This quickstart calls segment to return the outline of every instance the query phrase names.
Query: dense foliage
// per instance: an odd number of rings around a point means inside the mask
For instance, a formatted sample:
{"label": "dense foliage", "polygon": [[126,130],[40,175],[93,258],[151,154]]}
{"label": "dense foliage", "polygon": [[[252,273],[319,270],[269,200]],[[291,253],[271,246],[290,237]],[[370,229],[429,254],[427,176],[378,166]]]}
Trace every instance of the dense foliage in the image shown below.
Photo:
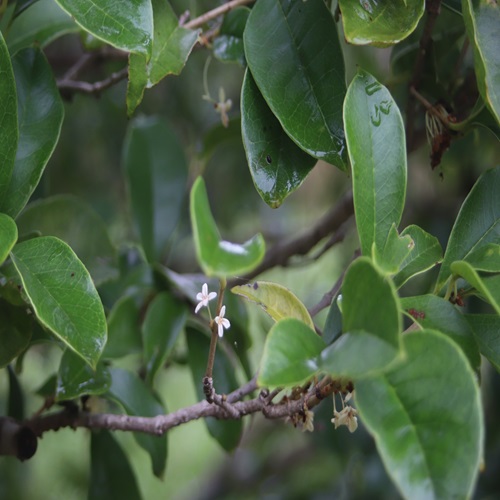
{"label": "dense foliage", "polygon": [[[283,446],[282,427],[303,429],[318,468],[329,468],[327,456],[339,456],[335,473],[305,482],[304,491],[282,483],[278,495],[338,494],[354,450],[364,455],[360,484],[351,488],[351,496],[423,498],[465,498],[500,487],[493,473],[500,452],[484,438],[488,419],[499,419],[487,388],[497,385],[500,366],[500,164],[500,4],[489,0],[404,0],[392,1],[256,0],[169,2],[165,0],[0,0],[0,364],[2,368],[0,455],[36,460],[44,452],[38,439],[51,434],[62,438],[70,426],[89,436],[88,498],[141,498],[141,483],[129,458],[137,445],[150,456],[149,471],[160,479],[168,469],[167,444],[172,429],[203,417],[209,434],[225,451],[234,451],[249,432]],[[198,402],[185,403],[185,385],[172,382],[186,365],[192,374]],[[267,494],[264,469],[245,486],[249,495]],[[206,497],[233,494],[229,471]],[[394,489],[375,460],[376,479],[369,480],[373,441]],[[4,481],[4,494],[28,494],[16,476]],[[256,420],[281,420],[281,426],[251,428],[244,423],[257,412]],[[172,412],[167,410],[163,390],[167,382],[176,386]],[[35,385],[24,378],[36,356],[49,360],[37,366]],[[137,444],[115,438],[119,430],[133,433]],[[309,281],[294,277],[295,264],[304,269]],[[499,430],[492,423],[489,436],[492,443]],[[176,491],[169,476],[163,491]],[[318,284],[314,294],[305,293],[310,282]],[[326,186],[327,198],[315,191]]]}

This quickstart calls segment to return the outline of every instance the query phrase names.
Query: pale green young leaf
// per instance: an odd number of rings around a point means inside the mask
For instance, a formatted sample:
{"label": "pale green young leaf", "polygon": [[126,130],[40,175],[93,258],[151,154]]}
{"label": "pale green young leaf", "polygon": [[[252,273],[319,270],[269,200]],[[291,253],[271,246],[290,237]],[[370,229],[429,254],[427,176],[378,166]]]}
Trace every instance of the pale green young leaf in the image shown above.
{"label": "pale green young leaf", "polygon": [[474,249],[465,259],[473,268],[479,271],[490,272],[500,272],[500,245],[496,243],[489,243],[481,247]]}
{"label": "pale green young leaf", "polygon": [[403,262],[407,259],[414,247],[414,242],[410,235],[399,235],[396,227],[394,224],[390,230],[383,250],[380,252],[374,244],[373,249],[373,257],[374,261],[382,271],[388,274],[394,274],[399,271]]}

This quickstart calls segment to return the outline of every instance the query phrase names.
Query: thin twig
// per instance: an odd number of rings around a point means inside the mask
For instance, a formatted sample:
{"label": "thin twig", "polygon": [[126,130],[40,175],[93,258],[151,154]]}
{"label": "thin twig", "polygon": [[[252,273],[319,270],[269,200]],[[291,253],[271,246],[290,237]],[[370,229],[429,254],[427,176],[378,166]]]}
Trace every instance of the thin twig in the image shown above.
{"label": "thin twig", "polygon": [[202,26],[207,22],[224,14],[238,6],[246,5],[254,2],[256,0],[233,0],[223,5],[205,13],[198,17],[190,21],[183,25],[184,28],[190,29],[194,29]]}
{"label": "thin twig", "polygon": [[83,81],[77,81],[69,79],[62,79],[57,82],[57,86],[62,93],[80,93],[98,96],[105,90],[126,78],[128,75],[128,67],[124,67],[120,71],[113,73],[104,80],[92,83]]}

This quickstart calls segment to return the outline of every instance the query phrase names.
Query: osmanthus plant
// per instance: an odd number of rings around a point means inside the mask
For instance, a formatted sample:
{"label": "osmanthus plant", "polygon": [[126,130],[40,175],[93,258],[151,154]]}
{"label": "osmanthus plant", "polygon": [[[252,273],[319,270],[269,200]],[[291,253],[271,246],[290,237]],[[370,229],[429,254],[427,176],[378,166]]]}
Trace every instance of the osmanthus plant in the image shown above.
{"label": "osmanthus plant", "polygon": [[[160,478],[166,469],[168,430],[204,417],[210,434],[228,451],[236,449],[242,436],[244,416],[257,413],[268,419],[287,419],[300,429],[314,432],[314,408],[330,405],[332,427],[365,428],[373,437],[388,474],[405,498],[470,498],[484,463],[484,414],[480,395],[481,367],[488,363],[500,369],[500,166],[485,165],[462,202],[444,251],[436,237],[417,225],[401,226],[407,191],[407,157],[428,134],[432,166],[438,165],[452,141],[482,126],[500,138],[500,4],[489,0],[400,0],[394,1],[246,0],[190,2],[199,12],[177,12],[167,0],[17,0],[0,1],[0,362],[9,381],[9,405],[0,420],[0,454],[29,459],[36,451],[39,436],[66,427],[91,429],[89,498],[99,498],[107,490],[131,499],[141,495],[126,453],[110,431],[130,431],[151,459],[153,473]],[[243,67],[239,121],[237,101],[221,89],[217,99],[210,96],[208,63],[203,74],[206,101],[211,102],[223,122],[211,139],[221,142],[241,122],[240,138],[256,190],[265,204],[277,209],[304,181],[318,161],[333,165],[353,186],[312,229],[267,249],[260,233],[242,244],[223,240],[211,210],[205,180],[224,189],[225,178],[214,179],[192,160],[164,117],[139,115],[131,120],[123,145],[123,172],[139,251],[118,253],[105,224],[90,206],[70,195],[31,198],[58,143],[64,119],[63,99],[78,93],[97,95],[128,77],[122,120],[134,114],[146,91],[170,75],[179,75],[194,51]],[[259,273],[286,264],[293,255],[306,255],[323,239],[331,237],[324,250],[341,241],[353,211],[360,249],[320,302],[309,310],[292,292],[280,284],[258,279]],[[24,415],[20,379],[26,354],[44,343],[62,351],[59,367],[54,365],[37,393],[44,404],[34,415]],[[158,374],[179,362],[190,365],[200,402],[169,413],[159,395]],[[193,244],[201,274],[183,274],[168,266],[166,257],[186,208],[187,191]],[[352,55],[357,44],[391,48],[391,72],[376,78],[361,61],[351,78],[343,63],[347,44]],[[252,363],[246,303],[256,303],[273,319],[258,366]],[[85,52],[61,76],[43,50],[67,34],[81,39]],[[123,65],[101,81],[91,82],[81,78],[97,59]],[[406,284],[435,269],[435,282],[416,296]],[[137,372],[122,367],[121,359],[133,353],[141,362]],[[480,314],[468,308],[474,296],[484,304]],[[318,311],[330,308],[325,325],[315,322]],[[175,356],[181,343],[185,360]],[[90,396],[100,404],[87,404]]]}

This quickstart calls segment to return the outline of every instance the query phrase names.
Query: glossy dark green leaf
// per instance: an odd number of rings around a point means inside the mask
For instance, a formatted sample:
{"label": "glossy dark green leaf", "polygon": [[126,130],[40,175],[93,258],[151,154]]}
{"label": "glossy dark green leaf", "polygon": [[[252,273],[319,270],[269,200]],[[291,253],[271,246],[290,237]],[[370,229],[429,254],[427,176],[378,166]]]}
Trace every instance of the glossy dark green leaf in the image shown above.
{"label": "glossy dark green leaf", "polygon": [[470,253],[477,249],[490,243],[498,243],[500,239],[500,198],[498,194],[500,190],[500,166],[483,173],[467,196],[456,219],[450,235],[438,278],[435,290],[439,292],[448,279],[451,273],[450,265],[455,261],[467,258]]}
{"label": "glossy dark green leaf", "polygon": [[315,331],[301,321],[294,318],[287,318],[279,321],[272,327],[267,336],[260,364],[258,383],[261,387],[291,387],[302,384],[319,372],[319,368],[316,359],[325,347],[325,343]]}
{"label": "glossy dark green leaf", "polygon": [[400,334],[402,325],[399,302],[394,285],[374,265],[370,259],[362,257],[353,262],[346,272],[342,289],[342,318],[344,334],[335,342],[324,350],[321,355],[320,365],[321,369],[336,376],[357,378],[383,371],[393,362],[402,357]]}
{"label": "glossy dark green leaf", "polygon": [[12,248],[15,244],[17,240],[18,236],[18,231],[15,221],[5,214],[0,213],[0,265],[6,260]]}
{"label": "glossy dark green leaf", "polygon": [[18,16],[13,22],[8,32],[6,39],[11,53],[13,54],[23,48],[30,46],[35,46],[43,48],[56,39],[66,34],[79,32],[80,28],[68,14],[60,8],[54,0],[39,0],[33,5],[32,5]]}
{"label": "glossy dark green leaf", "polygon": [[495,314],[467,314],[463,316],[470,326],[476,339],[481,354],[486,357],[495,368],[500,372],[500,316]]}
{"label": "glossy dark green leaf", "polygon": [[353,171],[353,195],[357,227],[363,255],[371,255],[373,245],[382,252],[393,223],[397,227],[401,218],[405,200],[407,176],[406,159],[405,132],[400,112],[389,91],[372,76],[360,69],[351,83],[347,92],[344,109],[344,119],[347,143]]}
{"label": "glossy dark green leaf", "polygon": [[129,52],[134,52],[151,55],[153,39],[153,12],[150,0],[129,0],[125,2],[115,2],[107,0],[55,0],[69,14],[70,14],[81,27],[96,37],[119,49]]}
{"label": "glossy dark green leaf", "polygon": [[472,330],[461,312],[452,304],[448,301],[434,295],[421,295],[423,296],[409,297],[400,299],[402,309],[406,311],[412,318],[415,322],[425,329],[432,329],[437,330],[448,336],[459,345],[467,357],[473,369],[478,370],[481,362],[477,344]]}
{"label": "glossy dark green leaf", "polygon": [[491,272],[500,272],[500,245],[495,243],[490,243],[473,250],[465,259],[471,266],[480,271]]}
{"label": "glossy dark green leaf", "polygon": [[437,238],[431,235],[416,225],[410,225],[402,231],[401,236],[409,235],[412,238],[414,245],[406,259],[402,263],[400,267],[400,271],[394,276],[393,280],[397,288],[401,286],[412,277],[426,271],[437,264],[442,260],[443,254],[441,246]]}
{"label": "glossy dark green leaf", "polygon": [[141,498],[136,478],[133,470],[126,455],[121,447],[115,440],[110,432],[106,430],[100,430],[91,434],[91,469],[90,474],[88,498],[92,500],[108,500],[111,498],[121,498],[129,500],[140,500]]}
{"label": "glossy dark green leaf", "polygon": [[11,417],[19,421],[23,421],[25,419],[24,402],[24,398],[22,388],[18,378],[11,366],[8,366],[7,369],[9,381],[8,401],[7,410],[7,416]]}
{"label": "glossy dark green leaf", "polygon": [[104,358],[119,358],[138,352],[142,349],[140,325],[140,311],[135,299],[133,296],[125,296],[115,303],[108,316],[108,338],[103,355]]}
{"label": "glossy dark green leaf", "polygon": [[456,261],[451,264],[451,269],[452,273],[461,277],[471,284],[488,303],[491,304],[498,314],[500,314],[500,283],[498,279],[492,280],[479,275],[477,271],[466,261]]}
{"label": "glossy dark green leaf", "polygon": [[8,187],[14,166],[18,139],[17,98],[14,76],[9,53],[2,34],[0,32],[0,104],[0,128],[1,132],[0,137],[0,200],[3,200]]}
{"label": "glossy dark green leaf", "polygon": [[244,78],[242,89],[241,108],[242,117],[241,122],[243,142],[247,159],[255,186],[259,194],[266,203],[273,208],[280,206],[284,199],[299,187],[315,164],[316,160],[303,151],[289,138],[272,112],[269,108],[256,85],[248,69]]}
{"label": "glossy dark green leaf", "polygon": [[159,261],[164,253],[167,242],[176,226],[186,192],[187,174],[187,165],[183,150],[176,136],[163,119],[156,117],[145,118],[141,117],[131,122],[127,135],[124,148],[124,163],[133,216],[146,255],[149,261]]}
{"label": "glossy dark green leaf", "polygon": [[26,313],[26,308],[14,306],[0,299],[0,368],[3,368],[24,351],[29,344],[32,333],[32,320]]}
{"label": "glossy dark green leaf", "polygon": [[95,367],[106,342],[106,321],[102,304],[98,294],[87,270],[68,245],[56,238],[47,236],[29,240],[16,245],[11,254],[15,266],[21,277],[23,288],[29,298],[35,314],[40,322],[49,329],[72,350],[86,361],[91,367]]}
{"label": "glossy dark green leaf", "polygon": [[16,219],[21,235],[38,232],[42,235],[56,236],[67,243],[79,257],[89,271],[95,284],[98,285],[111,279],[117,278],[118,274],[115,249],[111,242],[106,225],[99,215],[86,203],[70,195],[57,195],[30,204]]}
{"label": "glossy dark green leaf", "polygon": [[410,235],[399,235],[395,225],[393,225],[390,230],[385,244],[382,251],[379,251],[375,245],[373,248],[373,258],[379,268],[388,274],[394,274],[399,271],[403,263],[409,256],[415,244]]}
{"label": "glossy dark green leaf", "polygon": [[109,388],[111,384],[111,378],[108,367],[102,363],[98,363],[96,369],[94,370],[70,349],[66,349],[61,359],[57,377],[56,397],[56,401],[72,400],[84,395],[99,395],[105,393]]}
{"label": "glossy dark green leaf", "polygon": [[322,337],[326,344],[329,345],[335,341],[341,336],[342,332],[342,314],[339,307],[338,302],[338,296],[332,303],[329,310],[328,314],[323,330],[323,335]]}
{"label": "glossy dark green leaf", "polygon": [[45,167],[55,148],[58,141],[64,115],[64,110],[61,98],[53,77],[52,70],[41,50],[28,48],[18,52],[12,60],[16,82],[18,98],[18,117],[19,139],[13,172],[0,203],[0,209],[15,218],[24,207],[38,184]]}
{"label": "glossy dark green leaf", "polygon": [[149,306],[146,313],[142,327],[142,334],[144,346],[144,360],[146,367],[146,381],[152,386],[156,374],[160,368],[164,365],[177,339],[183,328],[187,318],[187,312],[185,304],[181,302],[169,293],[163,292],[158,294]]}
{"label": "glossy dark green leaf", "polygon": [[[112,383],[107,396],[122,405],[128,415],[151,417],[167,413],[164,407],[158,400],[147,385],[139,378],[134,374],[126,370],[115,368],[110,369]],[[162,477],[165,471],[167,455],[167,435],[159,436],[136,432],[134,436],[138,444],[149,453],[152,463],[153,473],[158,477]]]}
{"label": "glossy dark green leaf", "polygon": [[233,275],[242,275],[258,266],[265,254],[265,244],[263,238],[259,233],[242,245],[229,242],[221,239],[218,229],[211,213],[204,181],[198,176],[191,190],[190,201],[190,214],[194,240],[198,261],[204,272],[208,276],[224,277]]}
{"label": "glossy dark green leaf", "polygon": [[342,118],[342,107],[346,89],[343,58],[333,17],[322,0],[310,0],[303,2],[292,0],[259,0],[253,8],[247,22],[244,34],[244,41],[246,58],[253,77],[266,101],[286,132],[302,149],[315,158],[322,159],[342,169],[347,170],[347,163]]}
{"label": "glossy dark green leaf", "polygon": [[461,350],[445,336],[430,330],[405,335],[402,342],[407,356],[404,361],[391,369],[384,375],[356,382],[356,401],[362,422],[373,436],[387,471],[405,498],[437,499],[470,498],[480,467],[484,435],[479,389],[474,374]]}
{"label": "glossy dark green leaf", "polygon": [[244,50],[243,34],[250,11],[247,7],[237,7],[226,14],[223,21],[218,35],[213,42],[213,53],[216,58],[224,62],[236,62],[242,67],[246,66],[246,62]]}
{"label": "glossy dark green leaf", "polygon": [[[186,336],[188,348],[188,361],[193,377],[193,381],[198,399],[203,401],[205,397],[203,392],[202,381],[205,373],[209,350],[210,342],[209,337],[202,332],[188,326],[186,329]],[[208,418],[204,420],[210,434],[221,446],[225,451],[231,451],[237,447],[240,441],[243,429],[243,420],[228,420],[220,421],[212,418]],[[213,369],[213,376],[214,388],[218,394],[228,394],[239,387],[235,374],[235,368],[224,349],[219,348],[216,353],[215,363]]]}
{"label": "glossy dark green leaf", "polygon": [[459,14],[463,13],[462,12],[462,4],[461,0],[443,0],[442,2],[443,6],[444,6],[450,10]]}
{"label": "glossy dark green leaf", "polygon": [[131,54],[129,60],[129,83],[127,91],[127,109],[130,117],[142,100],[145,89],[153,87],[169,74],[179,75],[182,70],[198,38],[198,31],[189,30],[179,26],[179,21],[167,0],[152,0],[152,4],[154,19],[154,32],[151,59],[144,54]]}
{"label": "glossy dark green leaf", "polygon": [[468,37],[474,49],[474,58],[477,82],[480,93],[500,125],[500,53],[498,49],[498,28],[500,24],[500,6],[496,1],[486,0],[462,0],[462,10]]}
{"label": "glossy dark green leaf", "polygon": [[355,2],[348,0],[339,0],[339,5],[342,15],[345,37],[348,42],[357,45],[363,45],[370,44],[378,46],[384,46],[396,44],[411,34],[417,25],[424,12],[425,6],[424,0],[390,0]]}

